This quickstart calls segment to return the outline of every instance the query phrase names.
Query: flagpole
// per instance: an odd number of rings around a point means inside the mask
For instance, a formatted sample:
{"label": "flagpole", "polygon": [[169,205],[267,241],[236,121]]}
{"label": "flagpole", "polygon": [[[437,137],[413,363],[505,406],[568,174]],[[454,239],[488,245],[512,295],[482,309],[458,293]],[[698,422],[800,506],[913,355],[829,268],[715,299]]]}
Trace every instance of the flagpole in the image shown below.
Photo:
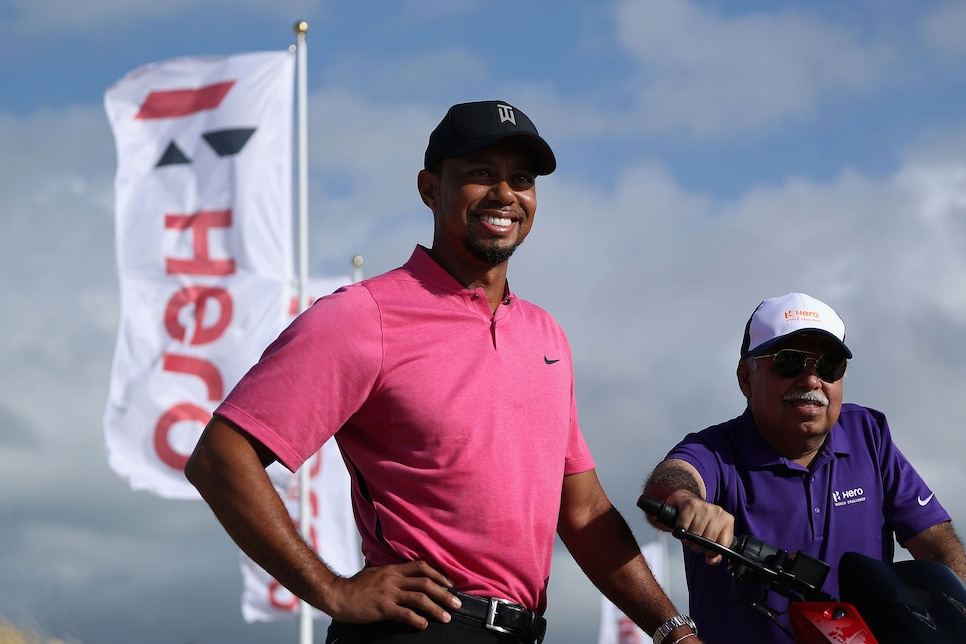
{"label": "flagpole", "polygon": [[[297,134],[298,156],[297,161],[298,183],[298,212],[299,266],[298,289],[299,312],[308,309],[308,160],[307,137],[307,107],[306,34],[309,24],[305,21],[298,21],[294,28],[297,36],[296,55],[297,81]],[[311,527],[310,512],[310,466],[306,463],[299,469],[299,521],[300,533],[305,541],[310,542]],[[299,644],[313,644],[313,626],[311,606],[305,601],[300,599]]]}
{"label": "flagpole", "polygon": [[351,278],[353,284],[362,280],[362,267],[364,263],[364,258],[358,255],[353,258],[352,262],[353,266]]}

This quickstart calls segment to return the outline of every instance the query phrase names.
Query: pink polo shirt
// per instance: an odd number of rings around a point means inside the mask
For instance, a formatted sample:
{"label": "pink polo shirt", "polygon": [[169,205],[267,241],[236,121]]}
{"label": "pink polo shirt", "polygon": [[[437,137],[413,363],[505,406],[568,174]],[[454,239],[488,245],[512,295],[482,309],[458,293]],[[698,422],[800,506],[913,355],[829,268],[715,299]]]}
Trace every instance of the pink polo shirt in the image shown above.
{"label": "pink polo shirt", "polygon": [[500,597],[544,611],[563,477],[595,467],[578,425],[570,347],[564,333],[546,311],[511,294],[492,314],[482,289],[466,290],[419,246],[402,268],[345,288],[316,302],[277,339],[216,411],[260,440],[292,471],[335,434],[352,478],[352,498],[366,562],[373,566],[423,559],[447,574],[463,592]]}

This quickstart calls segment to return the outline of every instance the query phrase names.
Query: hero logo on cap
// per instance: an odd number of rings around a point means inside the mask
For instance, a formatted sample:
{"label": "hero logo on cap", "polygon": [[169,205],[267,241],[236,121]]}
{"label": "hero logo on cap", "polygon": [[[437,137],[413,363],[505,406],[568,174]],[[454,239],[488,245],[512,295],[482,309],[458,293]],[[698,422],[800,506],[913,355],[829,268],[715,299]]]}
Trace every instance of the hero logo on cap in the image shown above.
{"label": "hero logo on cap", "polygon": [[845,323],[832,308],[823,302],[803,293],[790,293],[779,297],[767,299],[760,303],[747,323],[741,349],[742,358],[765,354],[776,344],[789,336],[804,333],[816,333],[827,336],[835,342],[848,358],[852,358],[852,353],[845,344]]}

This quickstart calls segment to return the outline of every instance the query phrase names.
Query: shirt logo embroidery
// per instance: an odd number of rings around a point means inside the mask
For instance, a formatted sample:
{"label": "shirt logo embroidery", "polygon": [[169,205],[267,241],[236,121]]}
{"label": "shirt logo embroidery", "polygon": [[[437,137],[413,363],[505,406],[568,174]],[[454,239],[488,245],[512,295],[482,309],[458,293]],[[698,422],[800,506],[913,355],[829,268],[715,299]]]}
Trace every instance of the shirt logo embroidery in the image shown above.
{"label": "shirt logo embroidery", "polygon": [[512,107],[508,105],[502,104],[498,104],[497,107],[500,118],[500,123],[508,121],[515,125],[516,125],[515,114]]}
{"label": "shirt logo embroidery", "polygon": [[931,493],[926,499],[922,499],[922,497],[921,496],[917,496],[917,500],[920,506],[926,506],[933,498],[935,493]]}
{"label": "shirt logo embroidery", "polygon": [[832,492],[832,498],[834,506],[837,507],[863,502],[867,500],[864,494],[864,490],[860,487],[850,489],[841,491],[836,490]]}
{"label": "shirt logo embroidery", "polygon": [[545,356],[544,359],[546,364],[551,365],[549,364],[553,364],[560,361],[558,360],[560,359],[551,359]]}

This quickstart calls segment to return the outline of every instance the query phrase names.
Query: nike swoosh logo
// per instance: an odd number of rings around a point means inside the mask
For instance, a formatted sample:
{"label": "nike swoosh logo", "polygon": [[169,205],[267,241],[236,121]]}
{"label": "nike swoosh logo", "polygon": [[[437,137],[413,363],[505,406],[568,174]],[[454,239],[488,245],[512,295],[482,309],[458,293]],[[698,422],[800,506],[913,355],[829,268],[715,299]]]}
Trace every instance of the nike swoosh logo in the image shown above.
{"label": "nike swoosh logo", "polygon": [[917,496],[917,500],[920,506],[926,506],[933,498],[935,493],[931,493],[926,499],[922,499],[921,496]]}
{"label": "nike swoosh logo", "polygon": [[558,360],[560,359],[549,359],[549,358],[545,356],[544,359],[546,364],[551,365],[549,364],[553,364],[560,361]]}

